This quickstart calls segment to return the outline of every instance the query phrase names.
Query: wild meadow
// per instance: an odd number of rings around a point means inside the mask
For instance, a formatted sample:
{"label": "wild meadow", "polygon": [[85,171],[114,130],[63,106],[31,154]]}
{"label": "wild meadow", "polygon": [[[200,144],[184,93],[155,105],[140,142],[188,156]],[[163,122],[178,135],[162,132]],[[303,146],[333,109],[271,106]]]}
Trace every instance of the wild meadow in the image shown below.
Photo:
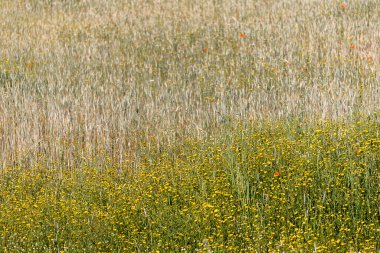
{"label": "wild meadow", "polygon": [[0,0],[0,252],[371,252],[380,252],[380,2],[376,0],[319,1],[313,0],[151,0],[143,1],[127,0]]}

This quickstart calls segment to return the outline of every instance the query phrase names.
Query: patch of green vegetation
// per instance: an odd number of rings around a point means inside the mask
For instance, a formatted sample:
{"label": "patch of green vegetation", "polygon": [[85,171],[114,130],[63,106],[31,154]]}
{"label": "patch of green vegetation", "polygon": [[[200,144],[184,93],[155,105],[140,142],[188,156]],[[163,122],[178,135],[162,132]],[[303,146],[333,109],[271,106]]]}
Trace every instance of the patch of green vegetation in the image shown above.
{"label": "patch of green vegetation", "polygon": [[124,252],[268,252],[310,251],[325,252],[371,252],[379,250],[380,232],[379,208],[380,152],[379,122],[375,119],[360,121],[351,124],[326,122],[307,127],[294,124],[265,124],[247,129],[237,128],[228,136],[206,141],[189,140],[170,149],[164,149],[157,153],[146,152],[138,164],[127,161],[125,165],[111,164],[106,168],[95,168],[85,164],[81,167],[71,170],[63,168],[50,169],[42,164],[29,169],[11,168],[2,171],[0,182],[1,197],[0,202],[1,245],[4,252],[22,251],[35,252],[47,251]]}

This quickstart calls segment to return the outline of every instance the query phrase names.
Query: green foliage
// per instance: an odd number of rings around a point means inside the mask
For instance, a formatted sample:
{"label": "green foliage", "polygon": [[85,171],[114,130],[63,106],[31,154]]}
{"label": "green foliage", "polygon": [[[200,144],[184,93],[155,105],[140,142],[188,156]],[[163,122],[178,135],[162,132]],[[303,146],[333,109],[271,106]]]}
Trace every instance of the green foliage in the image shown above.
{"label": "green foliage", "polygon": [[117,251],[130,252],[245,252],[288,251],[349,252],[371,252],[379,250],[380,232],[379,208],[380,152],[379,124],[375,119],[350,124],[326,122],[306,127],[295,124],[264,124],[259,127],[239,128],[230,131],[230,135],[203,142],[192,140],[157,153],[146,152],[138,164],[123,165],[109,164],[108,168],[94,168],[86,164],[73,170],[63,168],[50,169],[42,164],[29,169],[10,168],[3,171],[0,181],[1,199],[0,224],[2,228],[0,241],[3,251],[53,252],[58,251],[113,252]]}

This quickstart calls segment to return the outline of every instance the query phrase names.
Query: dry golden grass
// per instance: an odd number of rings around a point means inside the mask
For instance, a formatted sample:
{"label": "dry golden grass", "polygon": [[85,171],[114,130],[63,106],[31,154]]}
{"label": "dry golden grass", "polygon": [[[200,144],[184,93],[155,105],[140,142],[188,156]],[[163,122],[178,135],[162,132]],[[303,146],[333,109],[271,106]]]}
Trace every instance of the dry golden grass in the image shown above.
{"label": "dry golden grass", "polygon": [[39,156],[47,157],[48,161],[71,166],[82,162],[82,157],[97,158],[101,164],[106,156],[121,161],[127,156],[137,158],[140,145],[157,149],[164,144],[172,143],[191,135],[200,137],[216,133],[237,120],[286,119],[301,118],[307,120],[323,118],[349,118],[358,114],[369,115],[380,108],[380,95],[379,47],[380,7],[378,0],[327,1],[267,0],[213,1],[209,0],[181,1],[168,0],[128,1],[31,0],[27,1],[1,0],[0,5],[0,159],[4,165],[18,163],[29,165],[36,162]]}

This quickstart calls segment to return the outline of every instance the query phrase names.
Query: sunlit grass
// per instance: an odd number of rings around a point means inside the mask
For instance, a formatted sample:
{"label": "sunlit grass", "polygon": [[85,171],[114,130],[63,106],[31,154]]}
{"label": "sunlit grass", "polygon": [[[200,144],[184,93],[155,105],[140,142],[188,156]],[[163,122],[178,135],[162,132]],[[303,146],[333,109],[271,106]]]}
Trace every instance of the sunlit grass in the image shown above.
{"label": "sunlit grass", "polygon": [[282,124],[246,129],[237,128],[230,138],[204,141],[190,140],[183,144],[156,154],[148,152],[138,164],[132,164],[121,167],[116,163],[105,168],[94,168],[84,165],[73,170],[63,168],[49,169],[44,165],[27,169],[12,168],[3,170],[0,181],[1,193],[1,244],[4,251],[68,251],[179,252],[258,252],[316,251],[321,252],[371,252],[379,250],[380,232],[379,207],[380,151],[379,123],[375,120],[350,124],[338,123],[324,123],[311,128],[288,126]]}
{"label": "sunlit grass", "polygon": [[380,211],[379,207],[380,143],[379,131],[380,81],[380,4],[378,0],[323,1],[273,0],[149,0],[145,1],[99,0],[0,0],[0,252],[375,252],[380,251]]}
{"label": "sunlit grass", "polygon": [[[36,162],[40,153],[50,154],[48,159],[72,167],[81,162],[77,153],[89,157],[102,153],[120,162],[125,154],[134,157],[144,142],[156,149],[190,136],[203,137],[216,134],[227,125],[237,120],[287,119],[297,117],[307,121],[323,118],[351,118],[358,114],[369,115],[380,109],[379,78],[379,4],[378,0],[326,1],[252,1],[175,1],[171,0],[155,1],[81,1],[73,0],[25,1],[3,0],[0,4],[0,27],[1,31],[0,50],[0,132],[6,141],[0,142],[0,158],[5,165],[22,164],[27,166]],[[108,162],[99,158],[99,164]]]}

